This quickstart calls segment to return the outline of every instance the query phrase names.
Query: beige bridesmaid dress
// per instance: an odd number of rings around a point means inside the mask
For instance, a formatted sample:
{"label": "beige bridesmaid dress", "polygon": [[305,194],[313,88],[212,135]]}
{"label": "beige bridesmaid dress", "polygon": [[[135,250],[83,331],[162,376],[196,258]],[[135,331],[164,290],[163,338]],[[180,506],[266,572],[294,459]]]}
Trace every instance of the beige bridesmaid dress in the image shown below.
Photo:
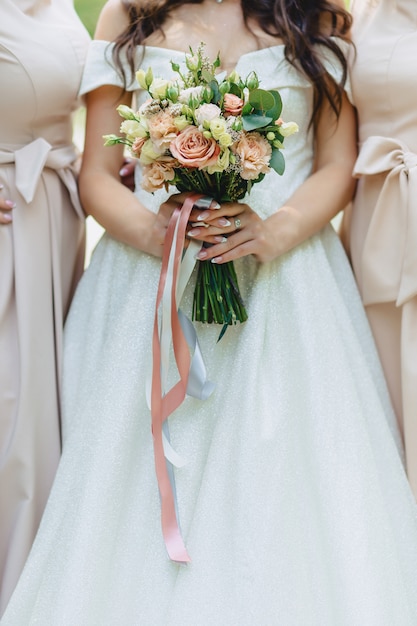
{"label": "beige bridesmaid dress", "polygon": [[354,270],[373,331],[388,383],[389,389],[404,439],[408,475],[414,492],[417,497],[417,71],[416,67],[417,45],[417,0],[380,0],[380,2],[359,0],[354,6],[356,58],[352,60],[352,85],[354,101],[358,111],[360,151],[355,168],[358,186],[348,230],[348,243]]}
{"label": "beige bridesmaid dress", "polygon": [[5,186],[0,194],[15,201],[12,224],[0,226],[0,572],[1,580],[0,613],[4,610],[30,549],[51,487],[60,454],[60,429],[59,396],[63,322],[77,281],[82,271],[84,244],[84,219],[78,199],[74,167],[77,154],[72,143],[71,112],[78,106],[77,95],[89,39],[74,10],[72,0],[0,0],[0,182]]}

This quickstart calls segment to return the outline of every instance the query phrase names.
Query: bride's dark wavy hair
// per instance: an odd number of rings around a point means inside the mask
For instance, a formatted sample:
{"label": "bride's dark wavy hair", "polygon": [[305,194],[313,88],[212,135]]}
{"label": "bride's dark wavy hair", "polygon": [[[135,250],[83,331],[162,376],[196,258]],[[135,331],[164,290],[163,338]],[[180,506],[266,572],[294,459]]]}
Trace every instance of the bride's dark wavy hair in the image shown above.
{"label": "bride's dark wavy hair", "polygon": [[[250,31],[249,20],[255,21],[266,34],[280,38],[285,46],[285,56],[289,63],[302,70],[313,85],[315,94],[312,121],[316,119],[323,104],[327,99],[336,116],[340,114],[343,90],[347,75],[347,62],[334,37],[349,41],[349,32],[352,20],[350,14],[329,0],[240,0],[246,26]],[[116,39],[113,54],[115,62],[126,84],[126,77],[121,58],[122,50],[134,75],[136,46],[143,44],[147,37],[157,30],[163,31],[163,25],[172,10],[186,4],[200,4],[205,0],[121,0],[129,19],[129,24],[125,31]],[[342,78],[339,84],[328,74],[316,47],[318,43],[333,53],[340,63],[342,71]]]}

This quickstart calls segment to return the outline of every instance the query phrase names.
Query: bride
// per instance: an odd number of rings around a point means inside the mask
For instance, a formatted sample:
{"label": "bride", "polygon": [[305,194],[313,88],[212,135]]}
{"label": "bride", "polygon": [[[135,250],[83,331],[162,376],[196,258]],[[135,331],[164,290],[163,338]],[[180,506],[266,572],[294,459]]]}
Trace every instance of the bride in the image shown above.
{"label": "bride", "polygon": [[[102,12],[85,71],[83,89],[88,95],[87,134],[80,188],[85,209],[107,229],[80,284],[68,320],[65,339],[63,455],[42,525],[22,576],[1,625],[134,626],[414,626],[417,622],[417,510],[404,473],[402,452],[381,371],[350,269],[330,220],[348,203],[353,191],[351,171],[356,155],[354,114],[350,103],[344,56],[350,19],[341,6],[327,1],[287,0],[109,0]],[[279,89],[284,103],[283,118],[297,121],[300,131],[285,141],[286,174],[268,173],[242,202],[192,210],[190,228],[187,239],[214,244],[203,250],[205,260],[234,261],[249,320],[230,327],[219,343],[217,325],[194,324],[208,373],[216,388],[206,400],[188,396],[169,419],[171,445],[186,463],[174,470],[177,527],[161,527],[161,506],[167,497],[156,477],[147,387],[152,368],[152,332],[164,241],[170,217],[186,195],[144,192],[139,181],[135,195],[118,182],[121,147],[103,147],[103,133],[119,132],[118,104],[130,105],[133,93],[138,107],[146,97],[130,77],[138,67],[152,67],[155,76],[171,78],[171,61],[181,64],[190,45],[195,50],[202,41],[210,59],[220,53],[223,71],[236,70],[243,78],[255,70],[264,89]],[[185,289],[180,308],[190,317],[194,277]]]}

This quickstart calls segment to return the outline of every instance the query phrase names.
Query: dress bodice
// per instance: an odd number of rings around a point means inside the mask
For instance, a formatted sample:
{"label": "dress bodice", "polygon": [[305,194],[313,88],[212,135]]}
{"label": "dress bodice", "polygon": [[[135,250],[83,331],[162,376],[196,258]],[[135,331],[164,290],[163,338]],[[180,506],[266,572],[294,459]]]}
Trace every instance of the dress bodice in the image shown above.
{"label": "dress bodice", "polygon": [[2,70],[2,96],[0,100],[0,127],[1,145],[26,145],[38,137],[43,137],[53,146],[69,145],[72,139],[71,113],[78,104],[77,95],[89,39],[88,35],[76,14],[71,0],[2,0],[0,11],[0,63]]}
{"label": "dress bodice", "polygon": [[417,3],[413,0],[383,0],[373,6],[370,2],[368,12],[358,13],[354,33],[356,53],[352,63],[351,79],[354,102],[358,110],[360,122],[360,138],[361,144],[372,135],[393,137],[404,141],[411,150],[417,150],[417,109],[415,105],[417,101],[417,67],[413,60],[417,51]]}

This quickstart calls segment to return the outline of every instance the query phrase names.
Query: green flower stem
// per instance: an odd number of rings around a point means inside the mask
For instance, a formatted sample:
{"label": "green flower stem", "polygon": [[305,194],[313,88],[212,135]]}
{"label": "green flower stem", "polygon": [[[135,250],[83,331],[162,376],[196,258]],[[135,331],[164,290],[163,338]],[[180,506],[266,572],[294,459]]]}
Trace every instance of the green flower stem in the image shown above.
{"label": "green flower stem", "polygon": [[[193,304],[193,320],[205,323],[221,324],[223,328],[219,338],[223,335],[227,326],[246,321],[248,317],[239,289],[236,273],[233,262],[217,265],[207,261],[198,261],[198,265]],[[244,196],[248,188],[248,181],[244,181],[237,172],[220,172],[209,175],[206,171],[194,169],[178,168],[173,182],[180,191],[194,191],[214,198],[219,201],[236,201]]]}

